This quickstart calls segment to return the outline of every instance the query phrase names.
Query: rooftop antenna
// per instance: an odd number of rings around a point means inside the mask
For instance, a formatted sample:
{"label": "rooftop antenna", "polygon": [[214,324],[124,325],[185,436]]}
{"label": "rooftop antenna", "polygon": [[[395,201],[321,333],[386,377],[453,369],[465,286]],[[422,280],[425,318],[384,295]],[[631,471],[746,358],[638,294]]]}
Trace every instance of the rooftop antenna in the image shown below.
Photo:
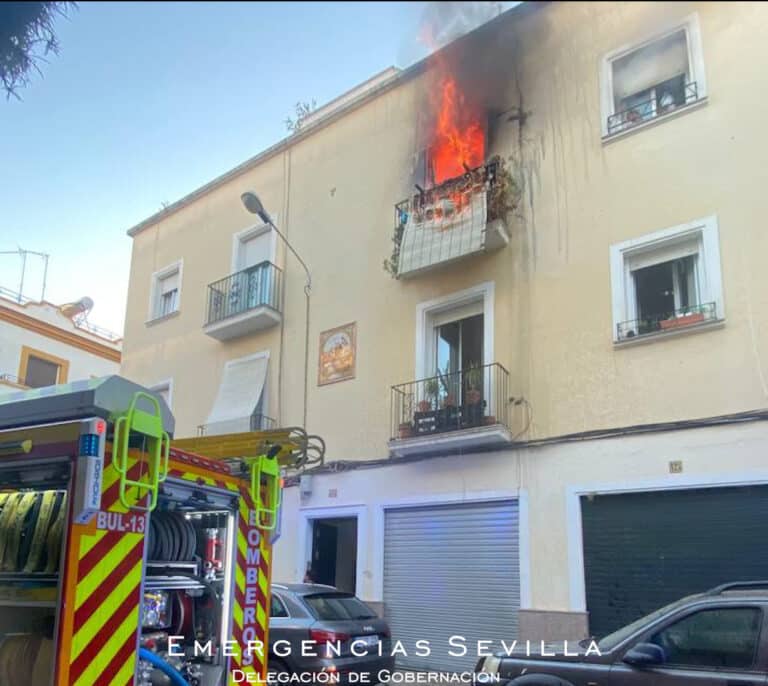
{"label": "rooftop antenna", "polygon": [[44,265],[40,301],[44,300],[47,278],[48,265],[50,254],[27,250],[20,247],[13,251],[0,251],[0,255],[18,255],[22,262],[22,266],[18,291],[16,294],[18,302],[22,303],[24,296],[24,283],[27,261],[27,257],[31,255],[42,258]]}

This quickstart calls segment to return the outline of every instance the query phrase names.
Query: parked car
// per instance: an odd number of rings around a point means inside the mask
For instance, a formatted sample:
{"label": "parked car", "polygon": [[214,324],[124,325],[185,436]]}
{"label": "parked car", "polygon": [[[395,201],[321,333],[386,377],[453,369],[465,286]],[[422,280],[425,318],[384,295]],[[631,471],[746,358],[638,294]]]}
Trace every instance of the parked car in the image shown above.
{"label": "parked car", "polygon": [[[389,627],[372,609],[352,594],[338,590],[334,587],[316,584],[277,584],[272,585],[271,611],[269,625],[269,646],[268,671],[272,674],[287,672],[293,674],[326,672],[337,674],[340,683],[349,682],[349,673],[368,674],[365,683],[374,684],[379,682],[379,675],[383,670],[392,671],[395,659],[391,657],[391,641]],[[302,641],[314,641],[309,647],[316,656],[302,655]]]}
{"label": "parked car", "polygon": [[548,644],[543,652],[532,640],[530,647],[518,645],[512,654],[500,653],[480,659],[476,670],[512,686],[768,686],[768,581],[724,584],[704,593],[687,597],[660,609],[604,637],[568,643],[566,652],[564,643]]}

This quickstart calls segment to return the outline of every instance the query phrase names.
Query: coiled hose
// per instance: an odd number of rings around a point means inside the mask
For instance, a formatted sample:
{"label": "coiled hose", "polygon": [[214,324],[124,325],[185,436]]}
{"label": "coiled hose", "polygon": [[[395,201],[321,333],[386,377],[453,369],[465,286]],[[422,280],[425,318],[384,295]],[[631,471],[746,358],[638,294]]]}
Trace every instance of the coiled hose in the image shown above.
{"label": "coiled hose", "polygon": [[139,648],[139,658],[148,662],[153,666],[161,671],[170,678],[172,683],[176,686],[190,686],[178,671],[154,653],[144,648]]}

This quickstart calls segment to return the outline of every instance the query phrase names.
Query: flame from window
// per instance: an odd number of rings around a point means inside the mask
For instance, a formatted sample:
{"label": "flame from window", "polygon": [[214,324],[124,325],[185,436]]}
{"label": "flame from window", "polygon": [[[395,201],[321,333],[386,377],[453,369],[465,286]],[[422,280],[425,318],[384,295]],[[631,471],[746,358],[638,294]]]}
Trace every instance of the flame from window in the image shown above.
{"label": "flame from window", "polygon": [[440,184],[449,179],[465,174],[469,170],[484,164],[485,148],[485,137],[484,128],[476,109],[467,103],[465,95],[460,90],[454,77],[438,65],[437,70],[438,83],[433,109],[435,113],[434,126],[430,148],[430,159],[435,183]]}

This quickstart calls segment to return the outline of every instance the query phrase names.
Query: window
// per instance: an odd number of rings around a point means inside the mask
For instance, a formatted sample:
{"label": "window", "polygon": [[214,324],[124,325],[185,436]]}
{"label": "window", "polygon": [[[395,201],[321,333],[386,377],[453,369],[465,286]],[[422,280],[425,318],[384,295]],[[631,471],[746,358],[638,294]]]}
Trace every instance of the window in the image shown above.
{"label": "window", "polygon": [[18,378],[25,385],[32,388],[39,388],[67,382],[69,362],[61,358],[23,346],[22,348]]}
{"label": "window", "polygon": [[706,87],[698,22],[695,15],[667,32],[659,34],[645,42],[615,51],[604,59],[602,83],[602,96],[604,120],[603,135],[610,136],[626,131],[650,120],[669,114],[706,97]]}
{"label": "window", "polygon": [[303,599],[318,619],[326,621],[337,621],[361,619],[373,619],[378,616],[368,606],[351,594],[333,592],[327,593],[308,595]]}
{"label": "window", "polygon": [[[437,365],[431,374],[441,375],[444,380],[440,386],[437,400],[441,402],[449,396],[463,405],[463,396],[467,389],[462,373],[475,367],[480,368],[483,364],[484,347],[483,343],[484,327],[482,310],[479,314],[474,314],[458,319],[437,324],[434,329],[435,339],[434,357]],[[483,303],[477,303],[481,309]]]}
{"label": "window", "polygon": [[283,602],[277,595],[273,593],[271,598],[270,613],[270,618],[285,618],[289,616],[286,608]]}
{"label": "window", "polygon": [[240,275],[232,281],[229,296],[229,308],[236,312],[265,305],[277,305],[273,301],[274,291],[273,282],[276,245],[276,236],[268,225],[259,225],[237,233],[234,237],[232,273]]}
{"label": "window", "polygon": [[700,667],[742,669],[749,669],[754,663],[762,617],[761,611],[756,608],[722,608],[710,610],[704,610],[688,616],[657,633],[651,638],[651,642],[659,646],[664,650],[666,657],[665,664],[687,667]]}
{"label": "window", "polygon": [[416,355],[416,379],[436,376],[437,371],[454,373],[475,365],[486,365],[493,363],[493,327],[494,283],[489,282],[427,302],[421,303],[417,306]]}
{"label": "window", "polygon": [[613,307],[614,340],[618,342],[649,334],[671,332],[697,324],[724,319],[717,221],[714,216],[692,223],[664,230],[642,237],[611,246],[611,268]]}
{"label": "window", "polygon": [[182,271],[182,263],[180,261],[153,274],[153,280],[149,320],[160,319],[171,315],[180,310],[180,302]]}

